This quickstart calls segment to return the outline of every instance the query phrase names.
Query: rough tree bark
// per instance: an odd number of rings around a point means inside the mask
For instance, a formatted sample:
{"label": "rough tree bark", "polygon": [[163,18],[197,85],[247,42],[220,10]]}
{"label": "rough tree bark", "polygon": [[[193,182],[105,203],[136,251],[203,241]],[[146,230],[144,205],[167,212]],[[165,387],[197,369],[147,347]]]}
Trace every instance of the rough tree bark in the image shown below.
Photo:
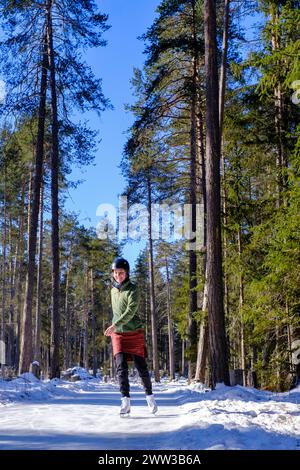
{"label": "rough tree bark", "polygon": [[151,186],[150,177],[148,177],[147,182],[148,204],[148,232],[149,254],[149,270],[150,292],[150,303],[151,321],[152,343],[152,351],[153,369],[155,381],[160,382],[159,365],[158,353],[157,338],[157,324],[155,304],[154,276],[153,248],[152,229],[152,215],[151,208],[152,204],[151,191]]}
{"label": "rough tree bark", "polygon": [[205,54],[206,94],[206,158],[207,220],[207,286],[208,308],[209,339],[212,381],[213,388],[218,383],[223,382],[229,385],[229,375],[227,355],[223,298],[222,273],[221,221],[220,186],[220,138],[218,92],[217,56],[216,31],[216,6],[214,0],[205,0],[204,5]]}
{"label": "rough tree bark", "polygon": [[51,158],[51,230],[52,260],[52,301],[51,336],[51,378],[60,377],[59,345],[60,343],[60,324],[59,293],[60,264],[59,255],[59,204],[58,200],[59,162],[58,122],[56,81],[56,72],[53,42],[52,19],[52,12],[53,0],[48,0],[47,6],[48,14],[48,54],[50,78],[51,100],[52,149]]}
{"label": "rough tree bark", "polygon": [[38,128],[36,149],[35,162],[35,169],[33,183],[33,193],[31,209],[28,244],[28,261],[23,312],[21,334],[20,350],[19,371],[21,373],[30,371],[29,370],[32,359],[32,310],[35,270],[35,262],[37,238],[38,222],[40,198],[40,191],[42,180],[43,154],[46,108],[47,69],[48,65],[47,42],[47,37],[45,34],[42,56],[41,78],[40,87],[38,117]]}

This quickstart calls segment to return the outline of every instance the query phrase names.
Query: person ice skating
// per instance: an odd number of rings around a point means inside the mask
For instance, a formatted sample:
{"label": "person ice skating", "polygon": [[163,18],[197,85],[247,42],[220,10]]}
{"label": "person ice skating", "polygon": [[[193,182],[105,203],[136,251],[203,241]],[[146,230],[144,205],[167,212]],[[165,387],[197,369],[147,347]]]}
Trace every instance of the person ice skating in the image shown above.
{"label": "person ice skating", "polygon": [[141,320],[138,313],[139,307],[139,298],[137,286],[131,282],[129,275],[129,264],[127,260],[123,258],[116,258],[112,264],[113,285],[111,291],[111,301],[113,313],[112,325],[105,330],[104,334],[112,338],[113,353],[116,365],[116,369],[120,390],[122,396],[120,414],[125,415],[130,413],[130,389],[128,375],[128,359],[132,358],[140,376],[145,390],[148,407],[151,413],[155,414],[157,411],[157,406],[152,391],[152,385],[146,361],[146,352],[143,327]]}

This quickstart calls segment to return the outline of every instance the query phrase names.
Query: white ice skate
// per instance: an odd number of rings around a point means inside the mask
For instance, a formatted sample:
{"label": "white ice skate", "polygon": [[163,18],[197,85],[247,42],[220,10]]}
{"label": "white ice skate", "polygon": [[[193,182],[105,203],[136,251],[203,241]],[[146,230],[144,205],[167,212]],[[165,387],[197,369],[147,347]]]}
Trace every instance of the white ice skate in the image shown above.
{"label": "white ice skate", "polygon": [[155,414],[157,412],[158,408],[155,400],[154,395],[146,395],[146,398],[148,406],[149,411],[153,414]]}
{"label": "white ice skate", "polygon": [[130,398],[126,397],[122,397],[121,401],[120,416],[125,416],[130,414]]}

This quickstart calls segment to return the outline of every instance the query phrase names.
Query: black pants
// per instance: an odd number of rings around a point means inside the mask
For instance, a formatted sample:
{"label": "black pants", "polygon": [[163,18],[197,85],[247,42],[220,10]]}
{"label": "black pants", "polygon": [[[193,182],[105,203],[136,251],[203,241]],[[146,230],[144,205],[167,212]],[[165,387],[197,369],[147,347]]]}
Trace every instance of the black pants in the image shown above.
{"label": "black pants", "polygon": [[[118,353],[115,357],[116,367],[116,371],[122,396],[130,397],[129,390],[128,369],[128,365],[125,353]],[[137,369],[145,390],[147,396],[152,394],[152,386],[147,364],[144,358],[140,356],[133,355],[134,363]]]}

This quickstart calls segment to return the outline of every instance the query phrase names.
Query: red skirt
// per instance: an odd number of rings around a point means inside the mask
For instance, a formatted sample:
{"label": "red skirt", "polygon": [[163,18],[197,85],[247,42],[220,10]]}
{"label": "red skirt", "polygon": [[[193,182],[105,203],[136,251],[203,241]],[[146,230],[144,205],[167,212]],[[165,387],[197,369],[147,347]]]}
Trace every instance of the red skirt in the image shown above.
{"label": "red skirt", "polygon": [[119,353],[126,353],[127,357],[127,360],[132,360],[132,355],[140,356],[146,358],[147,356],[147,351],[145,345],[144,334],[143,330],[138,330],[129,332],[119,333],[113,332],[111,336],[112,340],[113,356]]}

